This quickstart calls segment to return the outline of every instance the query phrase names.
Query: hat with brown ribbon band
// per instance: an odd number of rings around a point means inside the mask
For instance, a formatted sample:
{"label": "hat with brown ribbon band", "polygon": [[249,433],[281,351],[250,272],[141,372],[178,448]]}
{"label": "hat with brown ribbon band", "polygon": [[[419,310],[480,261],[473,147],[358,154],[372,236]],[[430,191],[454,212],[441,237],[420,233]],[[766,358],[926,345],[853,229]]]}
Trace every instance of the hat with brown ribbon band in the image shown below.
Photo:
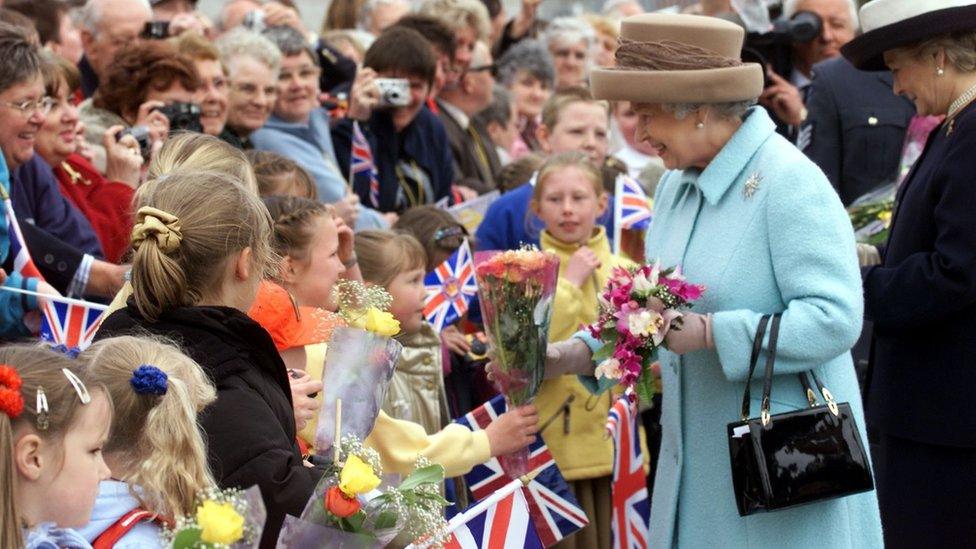
{"label": "hat with brown ribbon band", "polygon": [[742,62],[740,57],[745,31],[739,25],[717,18],[691,15],[654,13],[632,16],[621,22],[620,44],[616,53],[617,67],[593,70],[591,74],[591,90],[597,99],[623,100],[639,103],[722,103],[755,100],[763,91],[763,70],[759,64]]}

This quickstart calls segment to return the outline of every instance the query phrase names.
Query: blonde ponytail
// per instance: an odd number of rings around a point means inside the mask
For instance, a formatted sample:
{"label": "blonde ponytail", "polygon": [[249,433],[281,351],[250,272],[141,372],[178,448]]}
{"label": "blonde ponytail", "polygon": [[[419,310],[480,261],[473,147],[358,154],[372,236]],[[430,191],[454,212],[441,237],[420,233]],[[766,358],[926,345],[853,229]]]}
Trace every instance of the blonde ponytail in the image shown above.
{"label": "blonde ponytail", "polygon": [[250,247],[257,277],[273,269],[274,255],[270,247],[271,221],[267,210],[257,197],[232,176],[222,172],[177,170],[145,184],[137,192],[137,218],[132,235],[133,255],[131,279],[136,307],[147,320],[154,321],[164,312],[173,308],[196,305],[206,298],[215,296],[219,290],[227,261],[230,255]]}
{"label": "blonde ponytail", "polygon": [[[18,548],[24,545],[22,526],[25,520],[18,510],[16,488],[16,473],[13,454],[15,429],[23,425],[28,432],[41,436],[45,441],[60,443],[66,431],[76,419],[82,403],[75,388],[64,373],[65,368],[70,371],[88,388],[90,394],[99,389],[77,368],[77,364],[62,354],[51,350],[47,346],[22,344],[0,347],[0,365],[7,366],[14,370],[20,382],[19,395],[22,409],[12,417],[0,409],[0,548]],[[45,428],[39,430],[39,412],[36,408],[38,389],[44,393],[48,405],[41,422]],[[17,396],[10,393],[13,389],[4,382],[0,388],[11,397]]]}
{"label": "blonde ponytail", "polygon": [[[93,345],[78,358],[87,364],[89,376],[106,387],[115,402],[116,413],[104,451],[125,468],[122,478],[145,509],[165,517],[173,517],[193,513],[197,493],[215,484],[208,467],[206,448],[197,420],[198,413],[216,399],[216,390],[199,365],[172,345],[153,339],[124,336],[105,339]],[[153,380],[156,389],[135,389],[140,375],[147,371],[162,378]]]}

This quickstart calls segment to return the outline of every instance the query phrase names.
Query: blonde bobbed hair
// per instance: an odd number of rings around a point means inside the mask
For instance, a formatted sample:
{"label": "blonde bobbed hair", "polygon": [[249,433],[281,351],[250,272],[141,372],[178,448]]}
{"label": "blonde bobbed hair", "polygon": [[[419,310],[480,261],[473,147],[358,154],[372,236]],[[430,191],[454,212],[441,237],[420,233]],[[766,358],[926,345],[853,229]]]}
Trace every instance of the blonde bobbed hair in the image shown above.
{"label": "blonde bobbed hair", "polygon": [[[208,468],[206,447],[196,417],[207,406],[216,400],[216,389],[198,364],[175,347],[160,340],[143,337],[122,336],[101,340],[82,353],[79,358],[86,363],[90,379],[104,386],[114,402],[115,413],[104,451],[129,472],[123,477],[115,477],[130,484],[130,491],[144,509],[165,517],[188,515],[194,512],[197,494],[216,484]],[[164,395],[143,395],[136,393],[131,383],[133,372],[143,365],[152,365],[167,374],[167,389]]]}

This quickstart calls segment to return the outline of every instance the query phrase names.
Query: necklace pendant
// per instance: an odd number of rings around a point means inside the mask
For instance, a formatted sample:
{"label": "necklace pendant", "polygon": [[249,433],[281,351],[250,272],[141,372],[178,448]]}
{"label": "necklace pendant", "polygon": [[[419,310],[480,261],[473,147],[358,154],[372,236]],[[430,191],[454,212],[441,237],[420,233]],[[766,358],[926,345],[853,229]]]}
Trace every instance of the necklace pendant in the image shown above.
{"label": "necklace pendant", "polygon": [[762,180],[762,176],[757,172],[751,174],[747,180],[743,189],[744,198],[751,199],[759,189],[759,186]]}

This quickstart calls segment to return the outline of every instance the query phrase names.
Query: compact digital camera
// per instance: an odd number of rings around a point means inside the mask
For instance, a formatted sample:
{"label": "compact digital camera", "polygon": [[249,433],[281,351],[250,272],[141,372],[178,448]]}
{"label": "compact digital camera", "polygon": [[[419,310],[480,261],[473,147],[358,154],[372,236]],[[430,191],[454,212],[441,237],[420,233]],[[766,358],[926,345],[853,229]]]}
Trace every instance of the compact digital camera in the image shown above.
{"label": "compact digital camera", "polygon": [[183,131],[188,131],[202,133],[203,129],[201,122],[201,110],[200,106],[194,103],[182,102],[175,102],[157,109],[169,119],[170,125],[170,132]]}
{"label": "compact digital camera", "polygon": [[410,88],[409,81],[405,79],[385,78],[376,78],[375,82],[380,92],[379,107],[403,107],[409,105],[410,101]]}

